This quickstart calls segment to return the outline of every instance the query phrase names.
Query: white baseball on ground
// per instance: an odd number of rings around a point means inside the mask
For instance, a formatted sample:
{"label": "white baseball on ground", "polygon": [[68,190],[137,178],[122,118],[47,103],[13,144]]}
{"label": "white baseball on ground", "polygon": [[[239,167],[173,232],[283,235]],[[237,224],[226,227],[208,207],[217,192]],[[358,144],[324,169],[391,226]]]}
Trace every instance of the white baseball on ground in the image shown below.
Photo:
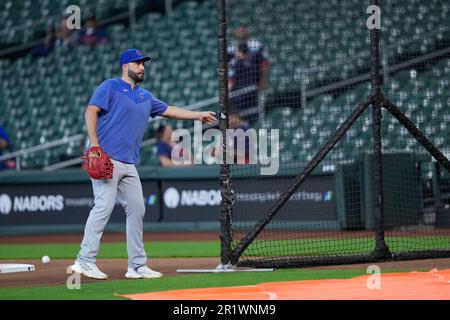
{"label": "white baseball on ground", "polygon": [[41,259],[42,263],[45,264],[46,264],[50,262],[50,257],[48,256],[43,256]]}

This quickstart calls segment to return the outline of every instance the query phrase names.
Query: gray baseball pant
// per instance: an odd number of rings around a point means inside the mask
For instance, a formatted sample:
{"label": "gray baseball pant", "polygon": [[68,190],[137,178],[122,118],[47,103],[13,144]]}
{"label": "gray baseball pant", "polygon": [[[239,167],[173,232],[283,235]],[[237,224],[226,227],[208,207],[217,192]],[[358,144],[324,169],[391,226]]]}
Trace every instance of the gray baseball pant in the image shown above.
{"label": "gray baseball pant", "polygon": [[109,180],[97,180],[91,179],[94,193],[94,206],[91,210],[85,226],[84,234],[77,260],[92,263],[96,263],[96,257],[99,251],[100,241],[102,235],[105,227],[112,213],[116,200],[116,196],[125,210],[126,216],[126,233],[128,260],[128,267],[135,268],[147,264],[147,257],[144,249],[143,240],[143,222],[145,211],[145,206],[141,182],[137,171],[135,165],[112,160],[114,167],[113,174],[113,178]]}

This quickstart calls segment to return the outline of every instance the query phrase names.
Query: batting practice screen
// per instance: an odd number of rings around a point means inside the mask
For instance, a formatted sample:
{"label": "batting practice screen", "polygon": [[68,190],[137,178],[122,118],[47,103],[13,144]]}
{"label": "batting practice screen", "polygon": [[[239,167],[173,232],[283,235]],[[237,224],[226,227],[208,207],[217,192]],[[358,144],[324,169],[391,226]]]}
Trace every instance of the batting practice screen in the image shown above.
{"label": "batting practice screen", "polygon": [[[450,257],[449,121],[450,41],[449,2],[440,0],[374,1],[345,0],[334,1],[218,0],[219,75],[221,99],[222,127],[247,133],[240,144],[231,138],[225,151],[233,154],[233,162],[224,164],[221,171],[222,203],[221,212],[222,234],[222,262],[248,266],[282,267],[441,257]],[[311,189],[311,183],[322,177],[332,177],[327,189]],[[314,202],[330,203],[331,211],[324,204],[317,211]]]}

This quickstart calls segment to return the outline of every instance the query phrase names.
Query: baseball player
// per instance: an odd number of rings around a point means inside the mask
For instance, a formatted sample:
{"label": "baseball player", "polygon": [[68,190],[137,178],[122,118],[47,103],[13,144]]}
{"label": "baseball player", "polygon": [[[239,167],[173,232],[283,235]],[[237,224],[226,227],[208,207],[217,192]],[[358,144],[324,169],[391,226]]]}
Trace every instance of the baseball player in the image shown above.
{"label": "baseball player", "polygon": [[217,122],[213,112],[194,112],[171,106],[157,99],[148,91],[138,86],[139,82],[144,81],[145,63],[150,57],[142,55],[138,49],[126,49],[120,56],[121,77],[105,80],[96,89],[85,112],[85,122],[91,146],[85,156],[84,166],[91,177],[94,195],[94,205],[87,220],[80,251],[71,269],[88,277],[98,279],[106,279],[107,275],[99,270],[95,264],[102,234],[114,207],[117,198],[126,211],[126,235],[128,259],[128,268],[125,278],[153,278],[162,277],[161,273],[147,267],[147,258],[143,243],[143,223],[145,208],[142,187],[135,165],[137,163],[140,147],[149,117],[161,116],[181,120],[198,120],[211,124]]}

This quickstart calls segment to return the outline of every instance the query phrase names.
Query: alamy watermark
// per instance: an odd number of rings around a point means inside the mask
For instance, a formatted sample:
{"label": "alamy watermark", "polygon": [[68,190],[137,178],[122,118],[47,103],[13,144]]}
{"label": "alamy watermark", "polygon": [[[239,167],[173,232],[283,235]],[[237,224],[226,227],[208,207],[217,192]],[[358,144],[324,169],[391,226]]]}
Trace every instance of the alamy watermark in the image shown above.
{"label": "alamy watermark", "polygon": [[371,274],[371,276],[369,276],[367,280],[366,285],[369,290],[381,290],[381,269],[379,266],[375,265],[369,265],[367,269],[367,274]]}
{"label": "alamy watermark", "polygon": [[66,283],[66,285],[67,289],[72,290],[76,289],[79,290],[81,289],[81,274],[76,272],[73,272],[71,268],[71,266],[70,266],[66,269],[66,273],[71,275],[67,278]]}
{"label": "alamy watermark", "polygon": [[69,30],[77,30],[81,29],[81,10],[79,6],[75,5],[71,5],[66,8],[65,13],[68,15],[66,21],[66,25]]}
{"label": "alamy watermark", "polygon": [[[202,133],[202,123],[199,121],[195,121],[193,135],[188,129],[178,129],[174,130],[171,136],[171,140],[178,143],[173,147],[171,155],[172,161],[177,165],[196,164],[200,164],[204,163],[208,165],[219,164],[240,164],[261,165],[260,171],[261,175],[274,175],[278,173],[279,169],[279,129],[254,129],[250,128],[245,130],[239,128],[235,129],[227,129],[225,138],[222,134],[220,130],[213,128],[208,129]],[[222,151],[226,140],[226,157]],[[208,143],[205,148],[203,145],[204,141]]]}
{"label": "alamy watermark", "polygon": [[368,18],[366,22],[366,25],[369,30],[377,29],[381,29],[381,10],[379,6],[373,5],[368,6],[366,13],[371,14]]}

